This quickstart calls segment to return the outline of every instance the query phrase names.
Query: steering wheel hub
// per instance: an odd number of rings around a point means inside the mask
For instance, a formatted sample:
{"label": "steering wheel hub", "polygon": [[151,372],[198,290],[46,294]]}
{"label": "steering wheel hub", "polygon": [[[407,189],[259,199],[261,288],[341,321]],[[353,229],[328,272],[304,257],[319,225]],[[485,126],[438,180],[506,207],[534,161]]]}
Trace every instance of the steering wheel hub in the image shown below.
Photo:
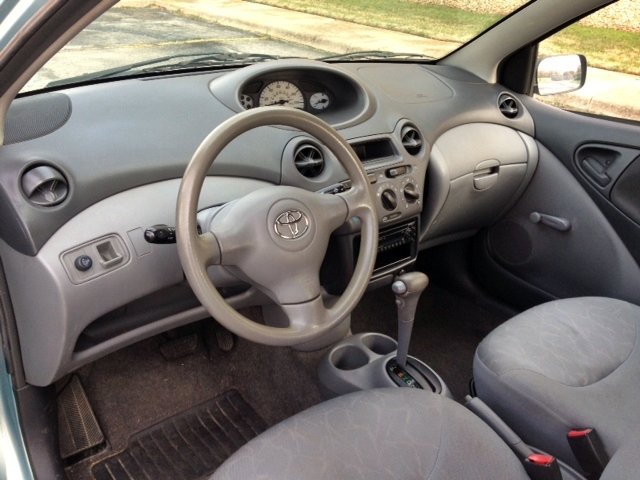
{"label": "steering wheel hub", "polygon": [[309,219],[305,213],[297,209],[293,209],[282,213],[276,218],[274,226],[275,232],[282,238],[286,240],[296,240],[303,236],[309,229]]}
{"label": "steering wheel hub", "polygon": [[267,223],[272,240],[282,249],[289,252],[298,252],[307,248],[313,241],[316,236],[316,230],[317,222],[310,208],[301,202],[296,200],[287,198],[277,201],[270,209],[267,216]]}

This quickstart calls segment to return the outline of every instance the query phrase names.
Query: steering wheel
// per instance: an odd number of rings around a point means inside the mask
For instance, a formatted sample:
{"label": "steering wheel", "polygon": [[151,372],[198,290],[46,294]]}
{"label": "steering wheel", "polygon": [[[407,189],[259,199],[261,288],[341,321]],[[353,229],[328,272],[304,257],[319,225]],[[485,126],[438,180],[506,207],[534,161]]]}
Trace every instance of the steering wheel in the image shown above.
{"label": "steering wheel", "polygon": [[[377,249],[378,225],[374,197],[365,171],[349,144],[329,125],[315,116],[297,109],[278,107],[265,107],[245,111],[225,121],[209,134],[195,152],[185,172],[178,194],[176,228],[178,253],[183,269],[193,291],[210,315],[231,331],[251,341],[276,346],[291,346],[315,340],[341,323],[351,312],[364,294],[373,270]],[[345,168],[352,182],[351,188],[342,194],[320,194],[288,186],[271,186],[260,189],[227,204],[214,216],[208,232],[198,233],[196,217],[198,202],[205,177],[215,159],[230,142],[240,135],[254,128],[275,125],[293,127],[313,136],[331,150]],[[330,308],[323,303],[319,272],[332,232],[352,217],[357,217],[361,224],[361,247],[352,278],[341,297]],[[282,310],[290,322],[282,328],[263,325],[250,320],[239,313],[222,298],[207,273],[207,267],[220,265],[269,296]]]}

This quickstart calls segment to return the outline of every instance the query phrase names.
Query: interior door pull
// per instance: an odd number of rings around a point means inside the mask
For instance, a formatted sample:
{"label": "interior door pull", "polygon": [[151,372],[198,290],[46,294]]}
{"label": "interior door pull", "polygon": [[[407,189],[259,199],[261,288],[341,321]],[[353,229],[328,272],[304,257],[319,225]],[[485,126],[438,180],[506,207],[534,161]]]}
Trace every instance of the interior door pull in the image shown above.
{"label": "interior door pull", "polygon": [[571,230],[572,226],[570,221],[566,219],[549,215],[543,214],[536,212],[532,212],[529,217],[532,222],[537,224],[539,223],[550,227],[556,230],[563,232],[567,232]]}
{"label": "interior door pull", "polygon": [[583,168],[589,177],[596,181],[600,186],[604,187],[610,183],[611,179],[606,173],[607,167],[594,158],[590,156],[583,159],[582,164]]}

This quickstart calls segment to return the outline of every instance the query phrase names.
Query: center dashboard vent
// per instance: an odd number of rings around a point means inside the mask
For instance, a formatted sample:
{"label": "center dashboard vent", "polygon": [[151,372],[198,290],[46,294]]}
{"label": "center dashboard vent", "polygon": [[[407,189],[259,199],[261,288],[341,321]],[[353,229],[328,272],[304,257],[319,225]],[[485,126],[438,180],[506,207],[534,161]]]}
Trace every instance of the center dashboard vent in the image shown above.
{"label": "center dashboard vent", "polygon": [[418,154],[422,147],[423,142],[421,136],[419,132],[416,128],[411,125],[407,125],[402,128],[401,133],[401,141],[404,148],[410,155],[414,155]]}
{"label": "center dashboard vent", "polygon": [[297,170],[304,176],[308,178],[316,178],[321,174],[324,168],[325,162],[324,156],[320,149],[310,144],[305,144],[298,147],[294,156],[294,163]]}
{"label": "center dashboard vent", "polygon": [[500,111],[506,118],[513,119],[518,116],[520,111],[518,102],[514,97],[508,94],[501,94],[498,100],[498,106]]}

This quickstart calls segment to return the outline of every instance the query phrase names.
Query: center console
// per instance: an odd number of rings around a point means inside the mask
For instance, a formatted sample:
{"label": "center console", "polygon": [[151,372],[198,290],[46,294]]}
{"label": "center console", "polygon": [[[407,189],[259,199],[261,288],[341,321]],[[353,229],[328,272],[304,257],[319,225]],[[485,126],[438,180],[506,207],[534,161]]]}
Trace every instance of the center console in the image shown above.
{"label": "center console", "polygon": [[422,361],[409,356],[405,367],[399,366],[396,361],[397,351],[397,342],[391,337],[378,333],[363,333],[348,337],[337,344],[322,357],[318,369],[319,385],[324,395],[329,398],[360,390],[390,387],[404,387],[421,389],[444,395],[452,398],[450,391],[440,376]]}
{"label": "center console", "polygon": [[408,272],[396,277],[392,285],[398,312],[398,341],[380,333],[364,333],[348,337],[332,347],[322,358],[318,370],[319,383],[325,395],[331,397],[365,389],[391,387],[412,388],[425,390],[451,397],[450,392],[440,377],[422,361],[408,355],[409,348],[415,315],[419,298],[428,285],[428,277],[422,272]]}

